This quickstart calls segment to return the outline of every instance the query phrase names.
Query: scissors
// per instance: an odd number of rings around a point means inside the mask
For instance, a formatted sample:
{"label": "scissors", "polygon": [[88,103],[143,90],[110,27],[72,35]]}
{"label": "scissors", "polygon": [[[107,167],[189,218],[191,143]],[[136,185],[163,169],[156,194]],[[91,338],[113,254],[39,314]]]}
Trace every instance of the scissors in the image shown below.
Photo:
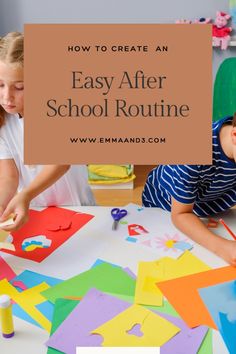
{"label": "scissors", "polygon": [[121,218],[125,217],[127,214],[127,210],[124,209],[114,208],[111,211],[111,216],[113,217],[114,221],[112,226],[112,230],[116,230],[119,222]]}

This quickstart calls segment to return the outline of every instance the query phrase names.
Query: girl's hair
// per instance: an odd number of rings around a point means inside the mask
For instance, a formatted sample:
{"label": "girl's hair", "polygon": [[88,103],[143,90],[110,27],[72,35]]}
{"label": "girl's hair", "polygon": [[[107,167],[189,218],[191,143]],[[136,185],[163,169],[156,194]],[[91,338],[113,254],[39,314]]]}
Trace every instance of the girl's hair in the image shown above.
{"label": "girl's hair", "polygon": [[[23,34],[22,34],[18,32],[12,32],[3,37],[0,37],[0,61],[1,61],[8,64],[17,64],[23,67],[24,57],[23,45],[24,39]],[[4,109],[0,106],[0,128],[4,123],[4,117],[5,113]]]}
{"label": "girl's hair", "polygon": [[233,127],[236,127],[236,113],[235,111],[232,122]]}

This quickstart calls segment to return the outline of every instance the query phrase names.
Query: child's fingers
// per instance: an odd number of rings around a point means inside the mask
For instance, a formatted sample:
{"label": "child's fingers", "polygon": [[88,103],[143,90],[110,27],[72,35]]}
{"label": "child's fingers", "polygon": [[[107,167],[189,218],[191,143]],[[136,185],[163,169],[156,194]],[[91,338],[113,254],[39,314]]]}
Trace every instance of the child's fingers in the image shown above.
{"label": "child's fingers", "polygon": [[0,217],[1,217],[4,211],[4,209],[1,205],[0,207]]}
{"label": "child's fingers", "polygon": [[19,229],[27,222],[28,218],[27,213],[26,215],[24,211],[20,212],[15,216],[14,223],[15,224],[7,226],[3,229],[6,231],[15,231]]}
{"label": "child's fingers", "polygon": [[[11,215],[12,213],[13,215],[13,211],[11,207],[6,207],[6,208],[2,213],[2,215],[0,214],[1,215],[0,220],[0,222],[3,222],[7,220]],[[0,211],[1,213],[1,209]]]}

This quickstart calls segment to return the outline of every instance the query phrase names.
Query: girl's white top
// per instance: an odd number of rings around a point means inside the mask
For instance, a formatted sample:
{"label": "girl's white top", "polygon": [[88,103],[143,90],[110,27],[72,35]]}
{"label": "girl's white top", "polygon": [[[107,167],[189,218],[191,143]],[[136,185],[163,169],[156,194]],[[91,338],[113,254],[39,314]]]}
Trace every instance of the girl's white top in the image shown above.
{"label": "girl's white top", "polygon": [[[88,178],[87,167],[84,165],[72,165],[68,171],[55,183],[31,201],[31,206],[70,205],[96,205],[89,185],[88,184]],[[24,165],[23,160],[23,144],[24,140],[23,133],[23,128],[24,120],[17,115],[6,114],[6,120],[4,125],[0,129],[0,159],[14,159],[16,165],[19,173],[19,182],[18,191],[19,191],[28,186],[44,167],[43,165]]]}

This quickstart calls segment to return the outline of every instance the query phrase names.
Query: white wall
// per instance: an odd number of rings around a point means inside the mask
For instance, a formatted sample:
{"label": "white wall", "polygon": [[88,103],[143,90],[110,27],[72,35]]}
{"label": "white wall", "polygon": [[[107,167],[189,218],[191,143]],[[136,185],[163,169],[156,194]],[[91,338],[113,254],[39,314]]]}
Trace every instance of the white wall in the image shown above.
{"label": "white wall", "polygon": [[[203,17],[209,17],[214,18],[217,10],[225,11],[229,10],[229,0],[37,0],[0,0],[0,36],[12,30],[23,31],[23,27],[24,23],[173,23],[176,19],[183,18],[193,19]],[[236,56],[236,48],[231,48],[225,53],[217,49],[213,49],[213,79],[221,62],[226,58],[232,56]],[[199,48],[199,55],[201,55],[201,48]]]}

